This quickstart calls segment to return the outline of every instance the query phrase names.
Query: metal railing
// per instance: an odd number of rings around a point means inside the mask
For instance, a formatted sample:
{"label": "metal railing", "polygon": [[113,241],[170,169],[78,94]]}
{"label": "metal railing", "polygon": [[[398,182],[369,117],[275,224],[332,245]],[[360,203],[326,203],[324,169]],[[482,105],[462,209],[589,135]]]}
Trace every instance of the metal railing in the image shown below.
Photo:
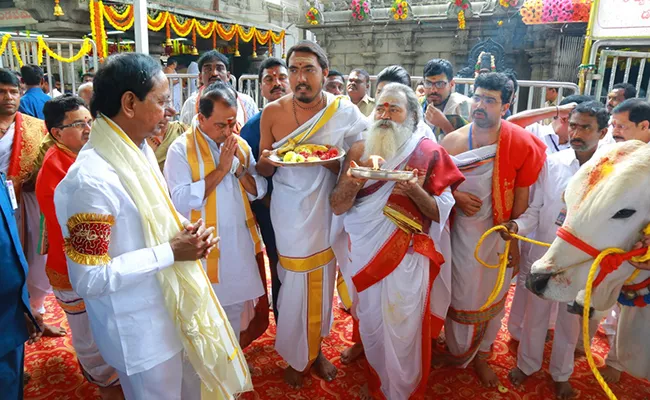
{"label": "metal railing", "polygon": [[[521,92],[527,92],[527,94],[524,110],[539,108],[544,107],[546,99],[546,88],[558,88],[558,97],[557,102],[561,101],[563,97],[579,93],[579,89],[578,85],[572,82],[561,82],[520,80],[518,82],[519,86],[516,93],[518,99],[513,108],[512,113],[518,112],[520,108],[518,105]],[[257,75],[250,74],[246,74],[239,77],[238,90],[251,96],[257,101],[258,106],[262,107],[265,100],[261,97],[260,88]],[[474,78],[464,78],[456,77],[454,80],[457,86],[457,92],[469,96],[471,92],[471,86],[474,82]],[[370,78],[371,84],[371,88],[370,93],[375,93],[377,77],[373,74]],[[411,85],[414,89],[418,81],[423,78],[419,76],[411,76]]]}
{"label": "metal railing", "polygon": [[[62,91],[77,94],[78,86],[82,83],[79,78],[91,68],[96,71],[98,67],[97,50],[95,42],[90,40],[92,48],[92,55],[85,55],[75,62],[65,63],[52,58],[47,53],[43,54],[43,59],[44,69],[48,76],[48,82],[51,96],[55,87],[52,74],[59,74]],[[11,49],[11,42],[15,42],[21,59],[24,64],[38,64],[38,43],[37,36],[32,37],[12,36],[8,43],[7,47],[0,58],[0,67],[8,68],[19,72],[20,68],[18,60]],[[78,53],[84,41],[83,39],[43,38],[48,47],[57,54],[63,57],[70,57]]]}
{"label": "metal railing", "polygon": [[[621,83],[634,83],[638,97],[642,89],[645,90],[647,99],[650,100],[650,92],[648,88],[650,85],[650,79],[643,85],[644,72],[647,60],[650,59],[650,52],[611,50],[602,50],[600,53],[600,59],[597,74],[591,76],[596,85],[594,97],[599,100],[603,94],[603,89],[606,77],[608,81],[607,91],[605,95],[611,91],[614,84]],[[625,65],[622,80],[617,78],[619,60],[621,65]],[[632,80],[633,75],[631,75],[632,65],[638,62],[639,63],[636,75],[636,79]],[[607,64],[611,61],[609,76],[607,78]],[[589,91],[593,83],[588,88]]]}
{"label": "metal railing", "polygon": [[[180,113],[183,105],[187,99],[195,93],[201,85],[200,82],[200,76],[197,74],[175,73],[173,74],[166,74],[169,82],[172,102],[177,113]],[[229,81],[233,88],[236,87],[237,79],[232,74]]]}

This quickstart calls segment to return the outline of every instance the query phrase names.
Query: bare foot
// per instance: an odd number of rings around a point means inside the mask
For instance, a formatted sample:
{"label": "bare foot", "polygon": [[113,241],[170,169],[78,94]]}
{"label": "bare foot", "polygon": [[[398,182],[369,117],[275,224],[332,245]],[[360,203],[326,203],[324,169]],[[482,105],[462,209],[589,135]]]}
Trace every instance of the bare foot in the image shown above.
{"label": "bare foot", "polygon": [[369,388],[367,383],[363,385],[360,392],[360,399],[363,400],[374,400],[374,398],[370,393]]}
{"label": "bare foot", "polygon": [[44,324],[43,335],[41,336],[48,337],[61,337],[66,335],[67,333],[65,329],[60,327],[57,327],[52,325]]}
{"label": "bare foot", "polygon": [[473,363],[476,372],[483,386],[488,387],[497,387],[499,384],[499,380],[495,373],[486,361],[476,357]]}
{"label": "bare foot", "polygon": [[121,386],[117,385],[118,386],[103,387],[99,387],[100,396],[102,400],[124,400],[125,398]]}
{"label": "bare foot", "polygon": [[555,386],[556,396],[557,399],[566,400],[571,398],[575,396],[576,392],[573,389],[570,383],[568,381],[566,382],[555,382]]}
{"label": "bare foot", "polygon": [[354,344],[346,349],[341,353],[341,360],[342,364],[347,365],[352,363],[364,353],[364,349],[362,343],[359,342]]}
{"label": "bare foot", "polygon": [[334,380],[337,374],[337,370],[335,366],[328,360],[325,357],[321,351],[311,367],[314,368],[318,376],[328,382]]}
{"label": "bare foot", "polygon": [[599,370],[605,381],[609,383],[618,383],[620,380],[621,375],[621,371],[618,370],[608,365],[607,364],[604,368],[600,369]]}
{"label": "bare foot", "polygon": [[286,383],[290,386],[295,389],[301,388],[303,384],[303,373],[294,369],[290,365],[284,371],[284,379]]}
{"label": "bare foot", "polygon": [[517,367],[514,367],[510,372],[508,376],[513,385],[518,386],[520,386],[528,377],[528,375],[527,375]]}

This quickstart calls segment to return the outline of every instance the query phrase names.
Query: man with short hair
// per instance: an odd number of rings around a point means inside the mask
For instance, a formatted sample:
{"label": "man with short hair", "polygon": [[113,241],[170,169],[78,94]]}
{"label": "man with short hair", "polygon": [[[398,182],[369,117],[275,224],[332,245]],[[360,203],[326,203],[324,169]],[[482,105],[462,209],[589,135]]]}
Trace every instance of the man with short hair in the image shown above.
{"label": "man with short hair", "polygon": [[[255,160],[245,140],[233,133],[237,112],[237,94],[228,84],[218,81],[213,83],[204,90],[200,99],[198,117],[189,130],[170,146],[164,171],[174,205],[185,217],[193,221],[202,219],[215,228],[218,235],[223,234],[219,247],[203,263],[213,288],[239,341],[242,324],[242,315],[246,303],[265,295],[264,285],[259,271],[264,264],[263,255],[263,244],[259,229],[251,210],[250,202],[263,198],[266,192],[268,182],[255,171]],[[266,324],[257,333],[261,335],[268,325],[268,298],[264,306]],[[258,337],[246,338],[250,342]],[[240,343],[244,347],[249,343]]]}
{"label": "man with short hair", "polygon": [[50,87],[49,78],[48,74],[44,74],[43,78],[43,82],[41,86],[43,92],[49,95],[53,98],[61,96],[63,94],[61,91],[61,85],[60,74],[54,73],[51,78],[54,87]]}
{"label": "man with short hair", "polygon": [[146,139],[147,143],[154,152],[156,158],[161,171],[163,171],[169,148],[174,141],[189,129],[189,126],[180,121],[175,121],[171,119],[177,114],[170,102],[165,109],[165,119],[163,125],[159,131],[155,134],[150,136]]}
{"label": "man with short hair", "polygon": [[[197,93],[195,93],[186,100],[182,107],[180,119],[185,124],[190,125],[194,116],[198,114],[199,101],[202,91],[212,83],[218,80],[228,84],[230,83],[230,63],[227,57],[216,50],[211,50],[201,55],[198,61],[199,77],[201,85]],[[251,97],[243,93],[237,93],[238,100],[237,123],[234,133],[239,134],[241,128],[246,124],[249,119],[259,112],[257,105]]]}
{"label": "man with short hair", "polygon": [[109,57],[99,69],[94,80],[95,95],[90,108],[94,119],[89,140],[55,191],[54,200],[57,218],[63,234],[70,281],[73,289],[84,301],[95,341],[104,360],[117,370],[126,399],[199,399],[203,390],[214,392],[214,396],[228,398],[251,388],[250,377],[242,352],[198,260],[207,257],[219,240],[213,237],[214,227],[206,228],[202,220],[190,223],[175,210],[153,152],[145,140],[164,126],[165,110],[170,100],[169,84],[159,63],[150,56],[139,53],[123,53]]}
{"label": "man with short hair", "polygon": [[[545,95],[545,107],[553,107],[558,105],[558,87],[547,87]],[[553,118],[545,118],[542,123],[544,125],[549,125],[553,122]]]}
{"label": "man with short hair", "polygon": [[348,76],[346,89],[349,97],[353,104],[355,104],[364,116],[369,116],[373,111],[375,104],[374,99],[369,96],[368,92],[370,89],[370,75],[363,69],[358,68],[352,70]]}
{"label": "man with short hair", "polygon": [[37,118],[42,119],[44,118],[43,111],[43,105],[52,98],[42,90],[43,77],[44,77],[43,71],[38,65],[25,65],[21,67],[21,75],[26,89],[24,94],[20,99],[20,105],[18,109],[21,113]]}
{"label": "man with short hair", "polygon": [[[253,212],[256,216],[265,245],[271,274],[273,311],[277,324],[278,316],[278,297],[281,284],[277,271],[278,258],[274,232],[270,216],[270,202],[272,190],[272,178],[267,178],[268,187],[266,196],[260,200],[254,201],[251,206]],[[270,57],[261,62],[258,79],[261,85],[261,93],[268,103],[275,101],[291,92],[285,60],[274,57]],[[261,135],[260,126],[262,113],[258,113],[250,119],[242,129],[241,136],[250,145],[253,156],[257,162],[260,153],[259,148]],[[265,269],[260,273],[265,275]]]}
{"label": "man with short hair", "polygon": [[89,72],[85,72],[81,77],[81,79],[83,83],[92,82],[94,78],[94,73]]}
{"label": "man with short hair", "polygon": [[[432,290],[444,264],[444,258],[438,251],[438,242],[454,204],[452,191],[464,179],[445,150],[418,131],[417,126],[422,116],[419,100],[411,88],[399,83],[389,83],[383,89],[374,112],[374,122],[364,141],[355,143],[346,157],[344,171],[330,197],[333,212],[337,215],[344,214],[345,231],[350,235],[350,262],[344,264],[357,292],[356,312],[359,319],[359,328],[371,370],[367,385],[363,389],[365,397],[396,399],[424,397],[431,366],[431,337],[437,337],[443,325],[445,313],[437,315],[430,312],[430,304],[439,300],[433,297],[438,290],[449,292],[443,281]],[[411,180],[399,183],[363,180],[352,176],[348,167],[358,164],[372,167],[371,156],[381,156],[385,161],[383,167],[389,170],[402,169],[413,172],[414,176]],[[373,374],[380,379],[372,379]]]}
{"label": "man with short hair", "polygon": [[[173,78],[172,81],[172,91],[173,110],[182,110],[182,86],[180,78]],[[165,74],[177,74],[178,61],[174,56],[168,58],[165,68],[163,70]]]}
{"label": "man with short hair", "polygon": [[[612,86],[612,90],[608,93],[606,106],[609,113],[613,113],[614,108],[626,100],[635,98],[637,93],[635,88],[632,84],[626,83],[619,83]],[[615,143],[613,135],[611,123],[613,122],[610,119],[610,126],[607,134],[600,144],[602,146]]]}
{"label": "man with short hair", "polygon": [[460,93],[455,92],[454,74],[452,65],[448,60],[442,59],[433,59],[428,61],[424,68],[424,88],[426,100],[423,104],[424,119],[433,130],[438,140],[441,140],[444,135],[449,133],[466,125],[471,119],[470,107],[471,103],[470,99]]}
{"label": "man with short hair", "polygon": [[650,103],[642,99],[628,99],[619,104],[613,109],[611,121],[613,138],[617,142],[621,142],[629,140],[639,140],[650,144]]}
{"label": "man with short hair", "polygon": [[340,262],[346,262],[348,243],[342,229],[342,220],[333,220],[329,198],[340,170],[340,160],[320,166],[307,166],[283,167],[269,159],[272,150],[286,145],[285,149],[305,143],[335,146],[347,151],[352,144],[359,140],[368,123],[357,107],[344,97],[336,97],[323,91],[324,80],[328,73],[328,60],[322,48],[312,41],[302,41],[292,47],[287,54],[290,84],[293,93],[267,105],[263,112],[261,124],[260,158],[256,169],[264,176],[273,176],[273,193],[271,201],[271,218],[274,227],[280,267],[278,271],[282,284],[279,295],[279,315],[276,338],[276,349],[289,365],[284,374],[285,381],[296,388],[302,385],[303,375],[312,365],[319,376],[328,381],[336,377],[336,369],[321,352],[321,339],[328,335],[330,327],[337,254]]}
{"label": "man with short hair", "polygon": [[[483,385],[493,388],[499,384],[498,378],[487,362],[500,327],[509,286],[505,284],[498,293],[492,293],[498,278],[498,270],[484,268],[474,257],[475,248],[481,236],[493,226],[517,217],[525,211],[528,205],[529,187],[536,181],[545,159],[545,146],[541,141],[518,126],[501,119],[510,106],[511,90],[507,85],[508,78],[500,73],[485,73],[478,76],[475,81],[475,90],[472,102],[472,123],[444,137],[442,144],[453,157],[456,164],[464,174],[466,179],[454,194],[456,212],[451,231],[452,255],[452,298],[445,326],[447,344],[455,362],[465,368],[471,361]],[[503,242],[496,234],[485,238],[479,253],[482,259],[489,264],[496,264],[504,250]],[[505,274],[504,282],[509,282],[518,263],[518,248],[513,241],[510,265]]]}
{"label": "man with short hair", "polygon": [[82,98],[88,108],[90,104],[92,99],[93,91],[93,85],[92,80],[88,82],[82,83],[79,87],[77,92],[79,97]]}
{"label": "man with short hair", "polygon": [[46,102],[44,109],[45,121],[49,134],[57,144],[49,148],[43,160],[36,182],[36,196],[45,220],[48,257],[46,267],[46,272],[58,303],[65,313],[72,335],[72,343],[84,376],[90,382],[99,386],[100,393],[104,399],[119,397],[122,393],[116,371],[104,361],[93,338],[84,301],[73,290],[70,282],[64,249],[65,245],[54,207],[54,194],[56,186],[61,182],[83,146],[88,140],[92,118],[82,99],[71,95],[64,95]]}
{"label": "man with short hair", "polygon": [[345,94],[345,78],[343,74],[336,70],[330,70],[325,83],[325,91],[332,94],[336,96],[343,95]]}
{"label": "man with short hair", "polygon": [[[609,115],[605,107],[600,102],[588,101],[577,105],[569,114],[569,137],[571,148],[555,153],[548,157],[536,183],[531,188],[532,197],[528,209],[519,217],[504,224],[510,233],[517,233],[542,242],[551,243],[556,237],[557,230],[563,223],[567,212],[563,194],[569,181],[582,165],[591,159],[597,150],[599,141],[606,134]],[[520,386],[527,377],[541,369],[549,319],[555,302],[543,299],[530,293],[525,304],[523,330],[518,347],[517,366],[511,370],[509,377],[515,386]],[[568,399],[575,394],[568,381],[574,369],[574,355],[580,332],[580,316],[569,313],[566,304],[559,304],[554,335],[549,369],[554,382],[557,399]],[[531,264],[544,255],[546,248],[539,246],[531,246],[527,258]],[[509,234],[504,234],[506,240],[510,239]]]}
{"label": "man with short hair", "polygon": [[512,94],[509,103],[510,103],[510,107],[504,115],[502,119],[508,119],[512,114],[512,109],[513,111],[517,100],[516,95],[517,97],[517,91],[519,86],[516,71],[509,69],[502,72],[508,79],[508,84],[507,82],[508,87],[512,92]]}

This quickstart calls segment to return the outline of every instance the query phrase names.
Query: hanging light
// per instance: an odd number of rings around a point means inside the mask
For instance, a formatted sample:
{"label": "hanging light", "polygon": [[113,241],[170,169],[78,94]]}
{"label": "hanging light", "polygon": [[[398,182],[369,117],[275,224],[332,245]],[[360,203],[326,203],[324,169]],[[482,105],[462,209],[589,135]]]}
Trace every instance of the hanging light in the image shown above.
{"label": "hanging light", "polygon": [[196,47],[193,46],[192,50],[191,55],[198,56],[199,54],[199,53]]}
{"label": "hanging light", "polygon": [[64,16],[64,13],[60,4],[59,5],[60,0],[55,0],[54,11],[53,15],[57,17]]}

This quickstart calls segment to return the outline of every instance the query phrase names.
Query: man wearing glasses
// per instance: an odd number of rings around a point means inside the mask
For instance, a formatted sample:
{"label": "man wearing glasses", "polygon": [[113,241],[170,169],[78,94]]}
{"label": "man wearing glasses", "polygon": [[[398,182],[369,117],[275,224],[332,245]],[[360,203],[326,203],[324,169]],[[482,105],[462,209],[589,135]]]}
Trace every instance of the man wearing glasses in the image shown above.
{"label": "man wearing glasses", "polygon": [[57,220],[54,203],[54,191],[76,159],[77,155],[88,139],[90,133],[92,118],[81,97],[69,95],[63,95],[45,103],[43,111],[48,132],[55,144],[47,150],[36,181],[36,197],[45,219],[48,257],[46,267],[46,272],[58,303],[65,312],[72,334],[72,343],[84,375],[91,383],[98,385],[102,398],[119,398],[122,392],[117,374],[114,368],[107,364],[99,352],[91,331],[84,301],[73,289],[70,282],[64,249],[65,245],[61,229]]}
{"label": "man wearing glasses", "polygon": [[[181,111],[181,121],[190,126],[193,117],[199,113],[199,100],[203,91],[212,83],[219,81],[229,84],[231,75],[229,69],[230,63],[227,57],[214,49],[203,54],[198,60],[199,76],[202,85],[199,90],[187,99],[184,104]],[[243,93],[237,92],[237,123],[235,127],[235,133],[239,134],[241,128],[246,124],[249,119],[259,112],[257,105],[251,97]]]}
{"label": "man wearing glasses", "polygon": [[442,139],[443,136],[467,124],[471,119],[470,110],[471,100],[467,97],[459,93],[455,92],[455,83],[453,78],[454,74],[452,65],[449,61],[442,59],[432,59],[424,66],[424,78],[423,82],[425,95],[425,100],[423,104],[423,112],[427,123],[431,126],[438,140]]}

